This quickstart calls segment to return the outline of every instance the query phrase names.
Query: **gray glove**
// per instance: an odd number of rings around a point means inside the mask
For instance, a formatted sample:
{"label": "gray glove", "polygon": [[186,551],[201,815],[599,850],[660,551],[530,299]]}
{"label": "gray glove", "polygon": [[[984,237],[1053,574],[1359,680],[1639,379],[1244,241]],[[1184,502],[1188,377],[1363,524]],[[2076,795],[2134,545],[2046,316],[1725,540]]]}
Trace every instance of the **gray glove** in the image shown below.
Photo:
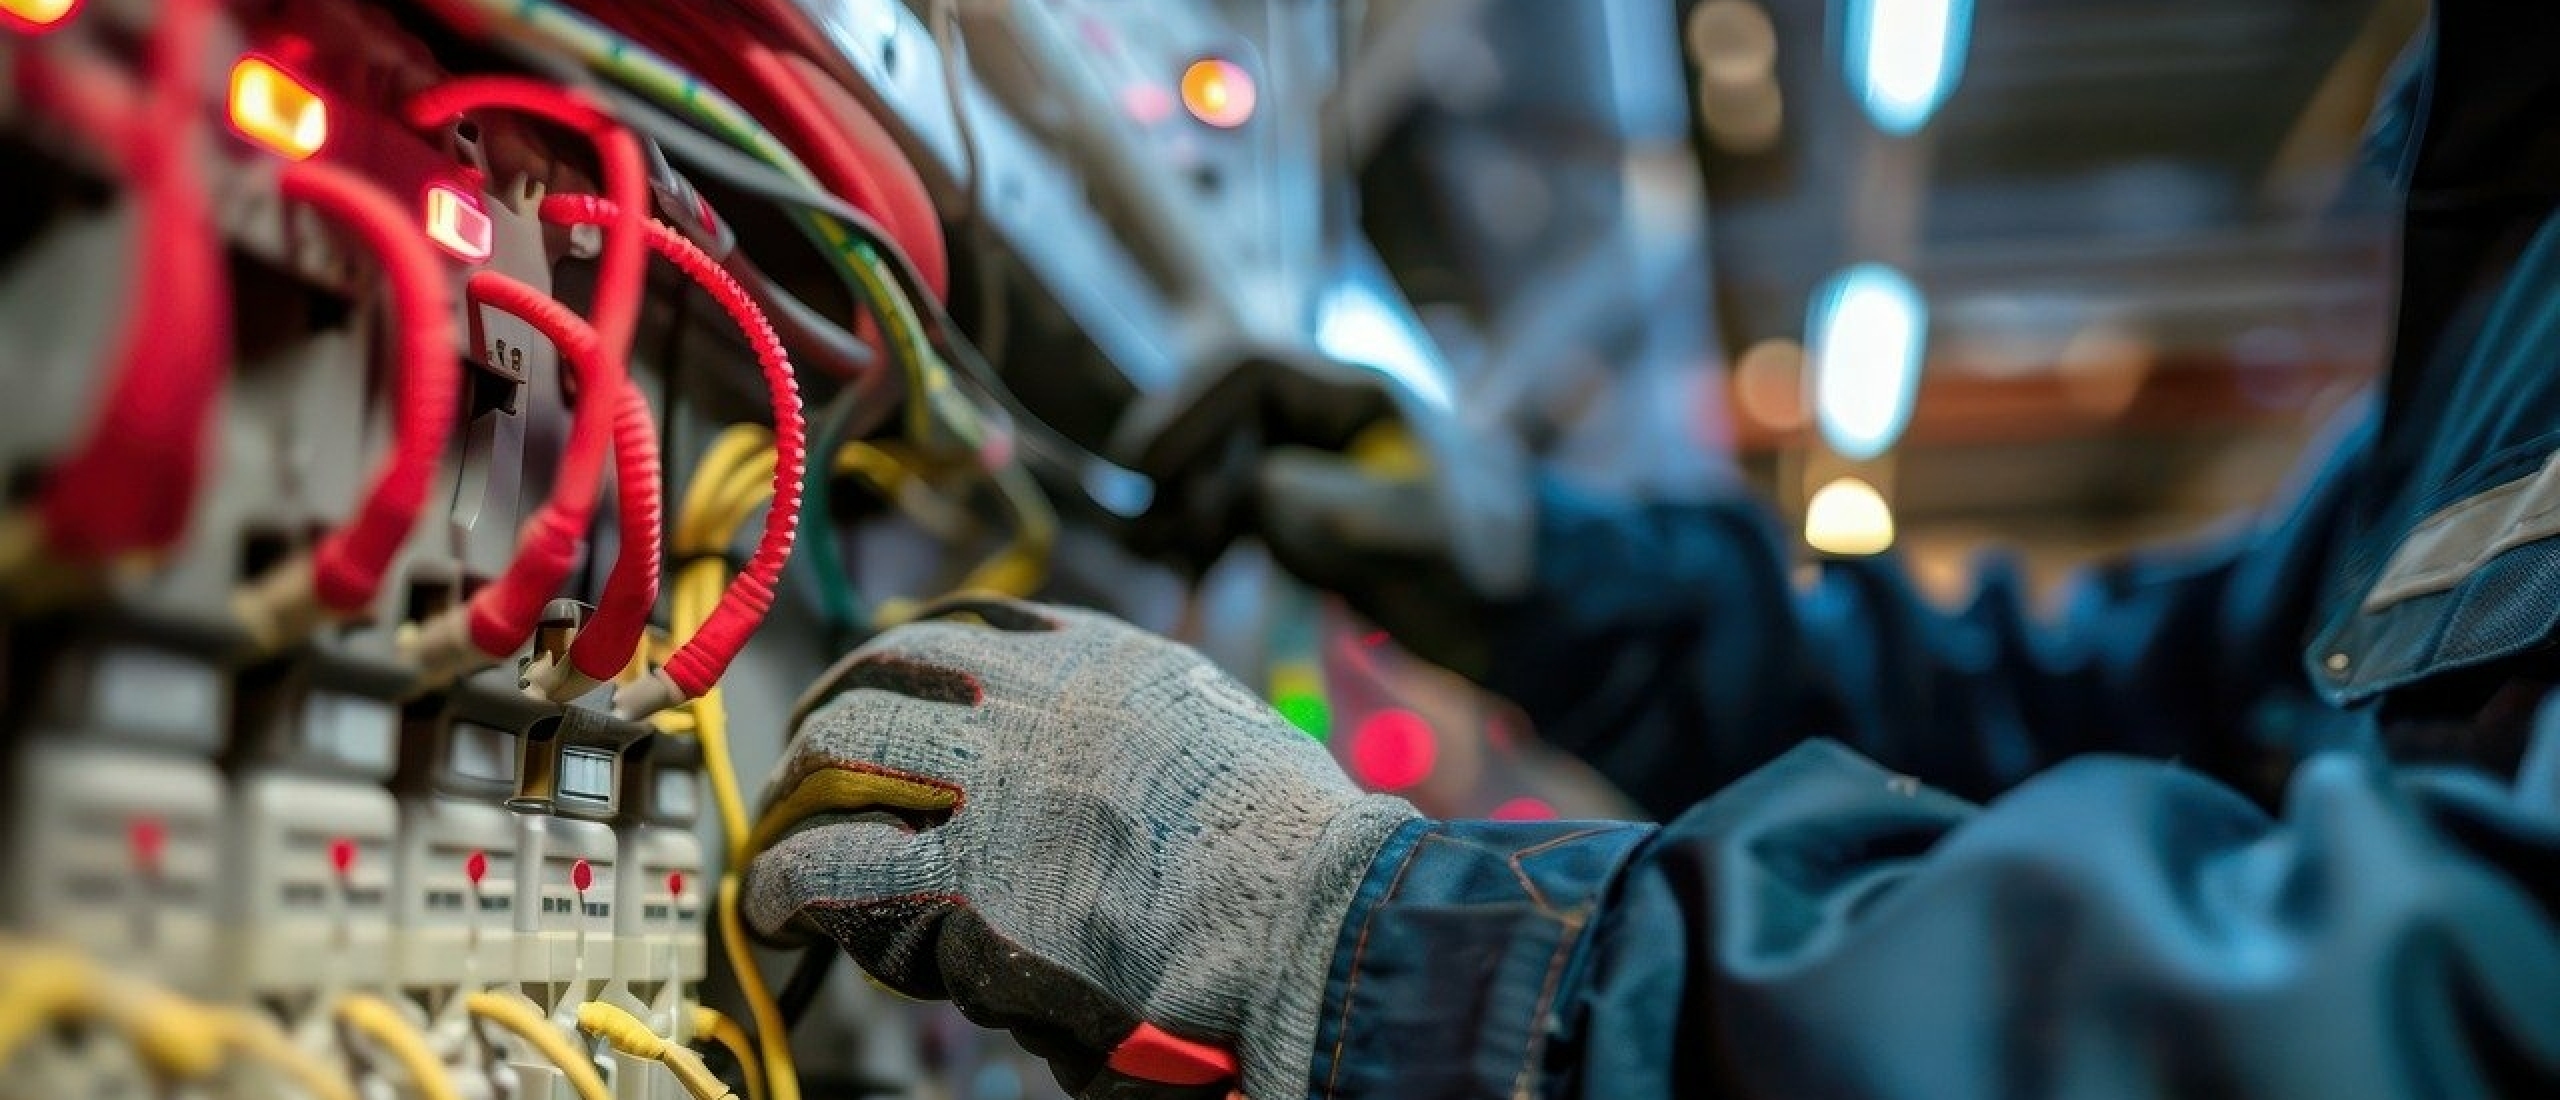
{"label": "gray glove", "polygon": [[1342,920],[1369,862],[1413,810],[1399,799],[1360,793],[1319,746],[1193,651],[1098,614],[995,600],[959,600],[860,649],[822,680],[768,791],[747,888],[747,916],[766,936],[813,931],[836,940],[877,980],[909,996],[952,999],[974,1022],[1012,1030],[1078,1097],[1223,1097],[1240,1053],[1242,1089],[1264,1099],[1304,1095],[1322,990]]}

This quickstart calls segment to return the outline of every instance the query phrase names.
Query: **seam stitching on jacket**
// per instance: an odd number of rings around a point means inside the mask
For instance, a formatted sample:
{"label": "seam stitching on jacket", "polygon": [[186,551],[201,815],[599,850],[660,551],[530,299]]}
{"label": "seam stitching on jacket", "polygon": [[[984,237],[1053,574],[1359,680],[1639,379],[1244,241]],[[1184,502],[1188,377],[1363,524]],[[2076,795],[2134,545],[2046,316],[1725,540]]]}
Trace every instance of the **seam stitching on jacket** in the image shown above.
{"label": "seam stitching on jacket", "polygon": [[1325,1093],[1328,1100],[1335,1095],[1342,1063],[1341,1053],[1348,1037],[1357,986],[1365,957],[1365,948],[1379,910],[1396,898],[1407,873],[1418,859],[1424,845],[1433,838],[1427,835],[1420,838],[1407,852],[1387,890],[1365,915],[1346,977],[1338,1019],[1336,1040],[1331,1053],[1332,1064],[1328,1072]]}

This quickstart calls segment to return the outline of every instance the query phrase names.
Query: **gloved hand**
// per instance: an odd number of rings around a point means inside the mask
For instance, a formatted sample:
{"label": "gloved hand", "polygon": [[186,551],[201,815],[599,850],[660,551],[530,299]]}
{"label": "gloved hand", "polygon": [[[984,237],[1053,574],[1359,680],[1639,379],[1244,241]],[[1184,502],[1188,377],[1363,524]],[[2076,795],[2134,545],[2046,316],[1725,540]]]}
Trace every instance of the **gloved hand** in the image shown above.
{"label": "gloved hand", "polygon": [[1462,672],[1483,673],[1494,607],[1527,589],[1534,541],[1533,494],[1526,462],[1509,440],[1466,430],[1454,416],[1369,368],[1308,357],[1254,354],[1137,407],[1117,430],[1113,450],[1157,482],[1156,498],[1130,532],[1138,552],[1204,568],[1238,536],[1258,535],[1283,567],[1310,584],[1338,594],[1417,654]]}
{"label": "gloved hand", "polygon": [[765,936],[819,933],[838,941],[875,979],[909,996],[951,999],[973,1022],[1011,1030],[1080,1099],[1225,1097],[1224,1070],[1181,1041],[1236,1051],[1246,1094],[1267,1099],[1304,1094],[1322,991],[1343,917],[1368,863],[1413,810],[1401,800],[1357,791],[1319,746],[1193,651],[1096,613],[963,598],[856,651],[819,683],[768,791],[747,884],[746,915]]}

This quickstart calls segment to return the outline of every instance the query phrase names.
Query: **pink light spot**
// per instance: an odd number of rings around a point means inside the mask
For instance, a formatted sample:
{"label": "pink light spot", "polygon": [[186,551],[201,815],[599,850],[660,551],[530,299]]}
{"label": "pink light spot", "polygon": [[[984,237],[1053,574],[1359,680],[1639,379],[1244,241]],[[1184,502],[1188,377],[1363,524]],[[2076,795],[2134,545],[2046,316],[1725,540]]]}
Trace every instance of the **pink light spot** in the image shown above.
{"label": "pink light spot", "polygon": [[1353,775],[1376,790],[1391,791],[1407,789],[1427,779],[1435,768],[1437,752],[1436,735],[1428,723],[1413,711],[1391,708],[1378,711],[1363,719],[1354,731],[1350,747]]}

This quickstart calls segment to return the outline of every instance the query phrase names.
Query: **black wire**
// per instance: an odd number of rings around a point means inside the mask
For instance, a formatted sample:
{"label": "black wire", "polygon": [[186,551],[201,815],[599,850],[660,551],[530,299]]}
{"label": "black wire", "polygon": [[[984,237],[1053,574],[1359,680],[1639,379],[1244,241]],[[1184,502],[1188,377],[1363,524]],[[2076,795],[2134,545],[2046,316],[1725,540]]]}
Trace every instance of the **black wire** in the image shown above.
{"label": "black wire", "polygon": [[1088,464],[1106,461],[1080,445],[1020,403],[990,363],[964,336],[907,254],[876,220],[833,195],[799,184],[776,169],[665,112],[634,93],[610,85],[602,90],[624,122],[659,142],[668,153],[741,192],[782,205],[824,214],[842,223],[880,256],[903,292],[916,304],[927,341],[959,377],[972,384],[972,392],[996,404],[1011,418],[1027,457],[1038,458],[1080,495],[1084,493],[1082,474]]}
{"label": "black wire", "polygon": [[842,949],[830,942],[821,942],[803,951],[776,997],[776,1005],[786,1033],[793,1029],[812,1007]]}

